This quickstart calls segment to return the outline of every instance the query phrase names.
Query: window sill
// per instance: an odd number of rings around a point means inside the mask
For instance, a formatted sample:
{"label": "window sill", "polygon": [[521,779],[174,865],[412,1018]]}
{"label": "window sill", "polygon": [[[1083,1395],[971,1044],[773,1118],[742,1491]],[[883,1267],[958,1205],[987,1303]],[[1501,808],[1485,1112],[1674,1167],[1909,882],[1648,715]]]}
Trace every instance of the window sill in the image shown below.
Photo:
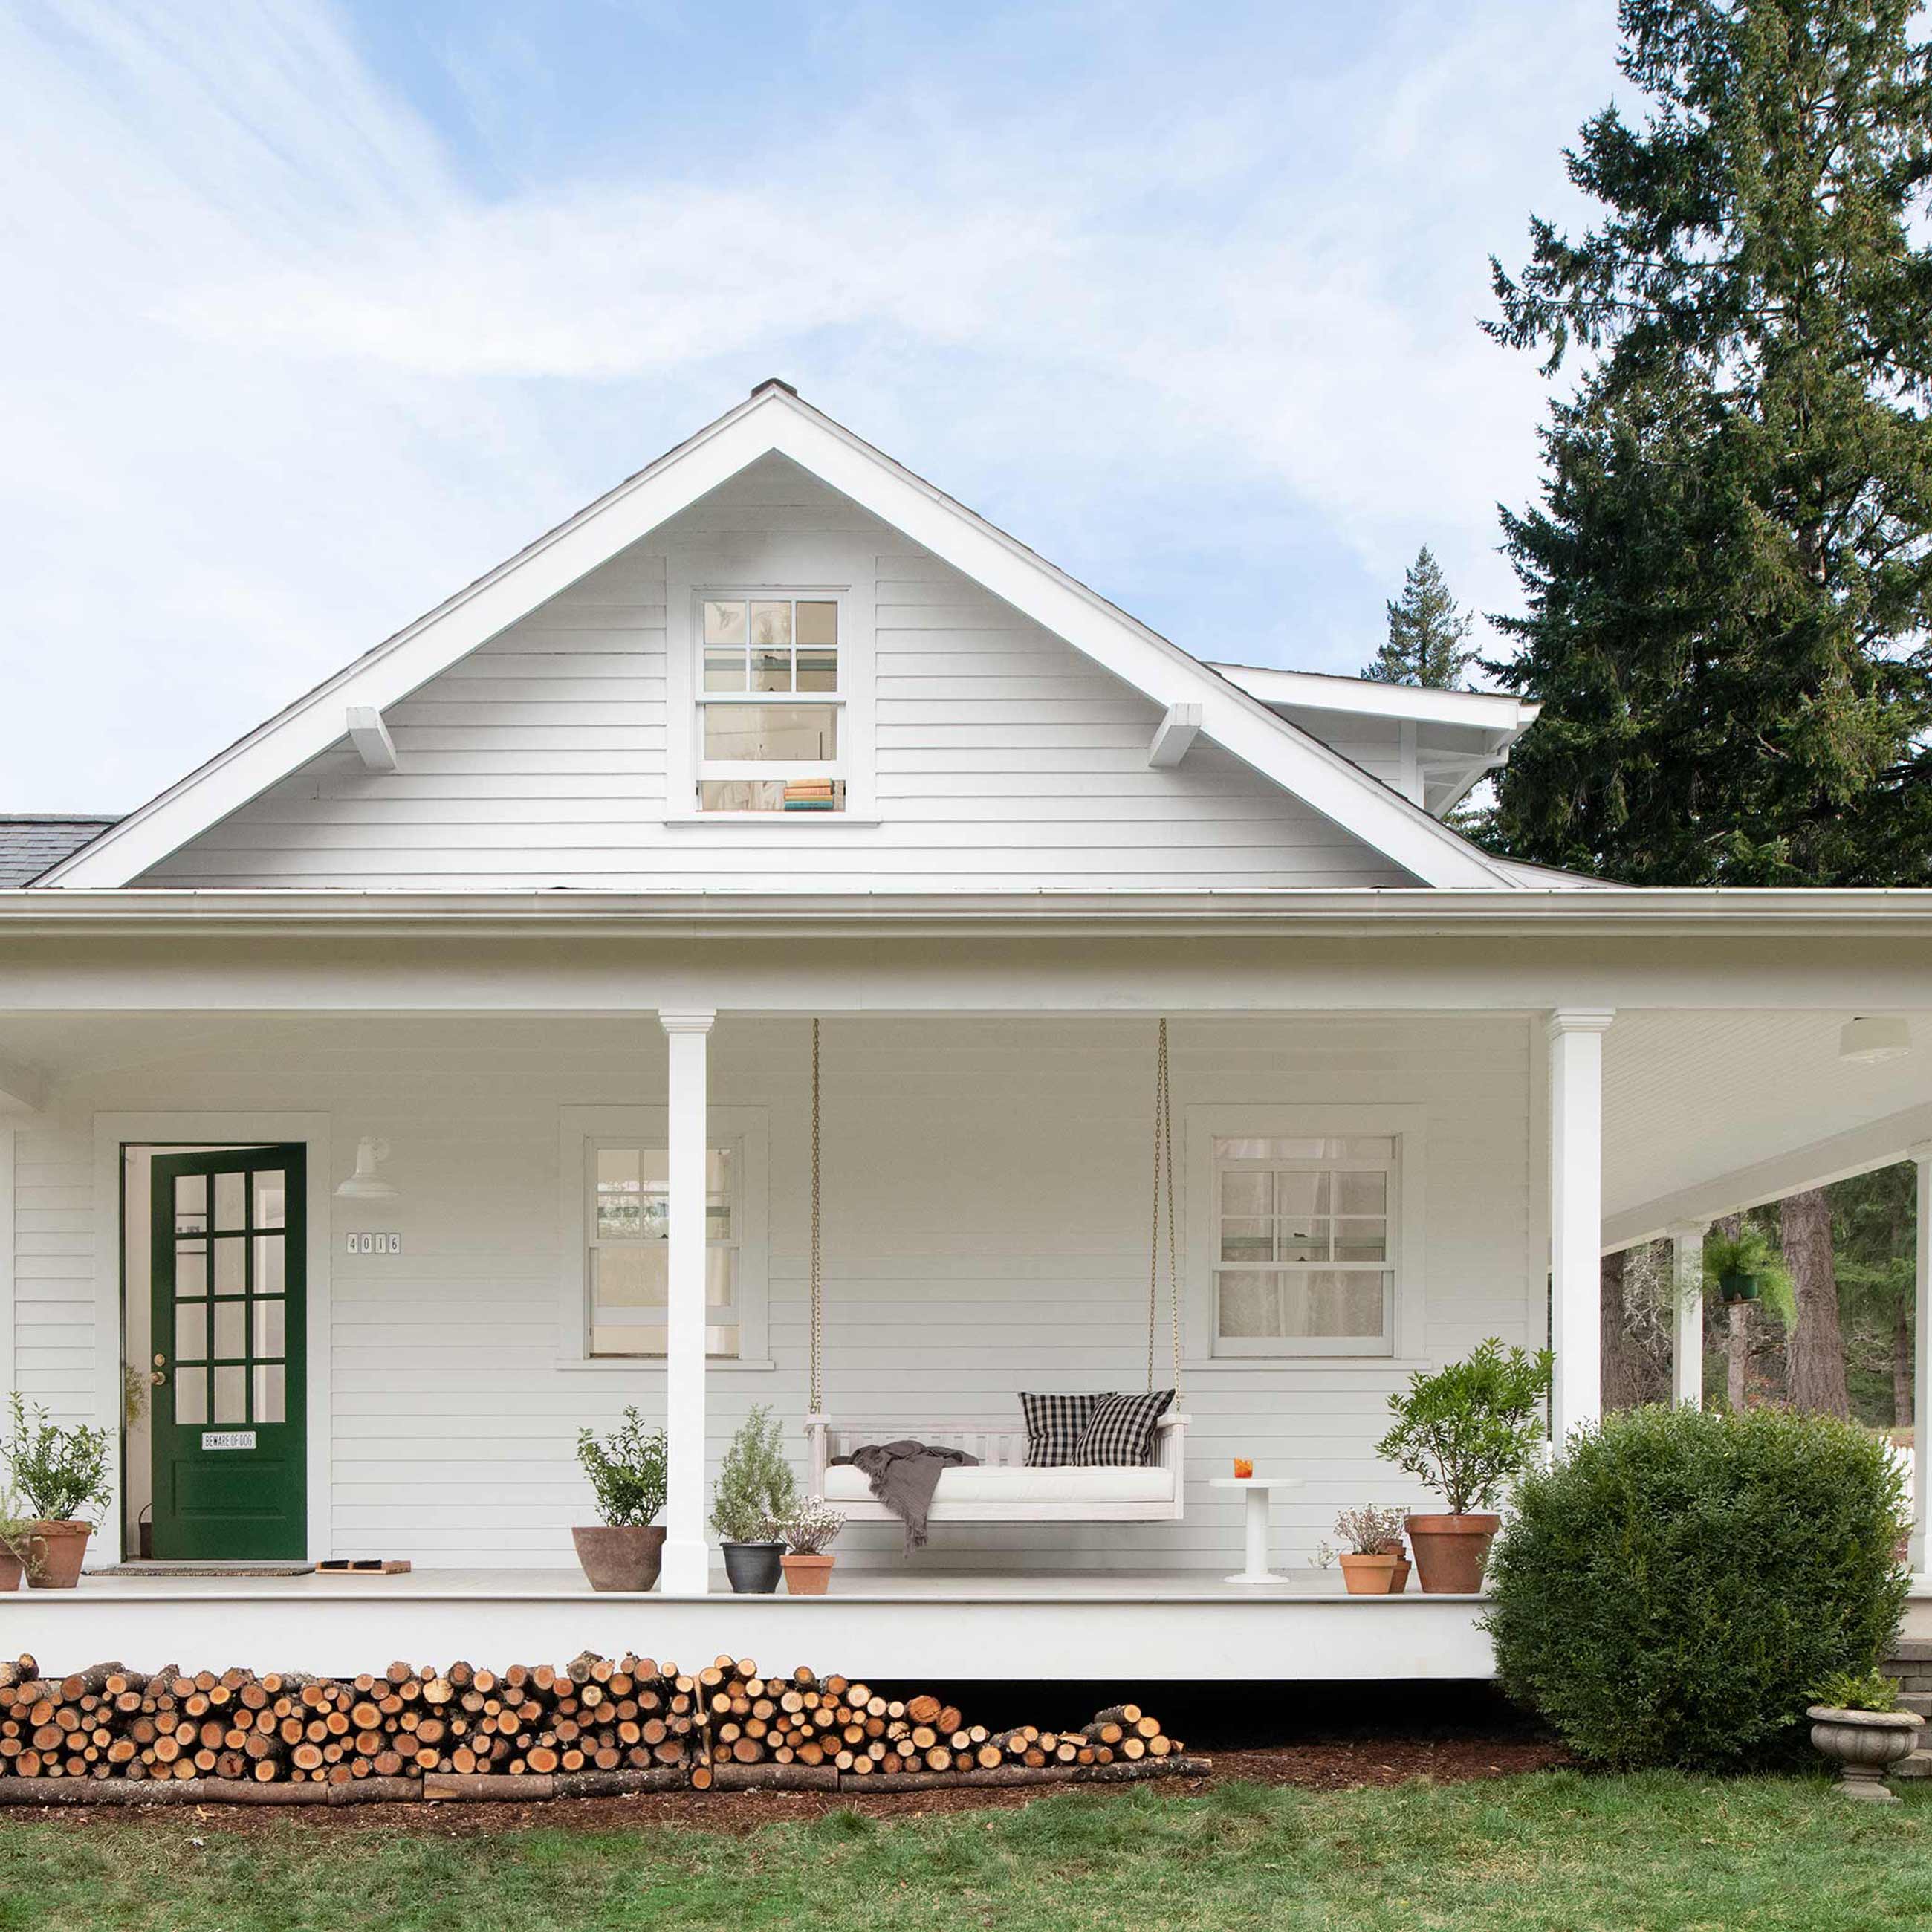
{"label": "window sill", "polygon": [[[599,1374],[662,1374],[666,1365],[662,1358],[604,1357],[558,1359],[554,1366],[561,1372]],[[778,1366],[774,1359],[752,1358],[706,1358],[706,1372],[742,1373],[772,1372]]]}
{"label": "window sill", "polygon": [[1276,1355],[1230,1358],[1184,1358],[1183,1370],[1188,1376],[1275,1372],[1285,1369],[1328,1368],[1355,1370],[1376,1369],[1403,1375],[1434,1368],[1437,1364],[1423,1359],[1380,1354],[1346,1354],[1319,1353],[1285,1353]]}
{"label": "window sill", "polygon": [[772,826],[775,821],[808,822],[818,828],[878,827],[885,821],[878,818],[848,812],[722,812],[697,814],[664,818],[660,822],[668,829],[686,829],[709,826]]}

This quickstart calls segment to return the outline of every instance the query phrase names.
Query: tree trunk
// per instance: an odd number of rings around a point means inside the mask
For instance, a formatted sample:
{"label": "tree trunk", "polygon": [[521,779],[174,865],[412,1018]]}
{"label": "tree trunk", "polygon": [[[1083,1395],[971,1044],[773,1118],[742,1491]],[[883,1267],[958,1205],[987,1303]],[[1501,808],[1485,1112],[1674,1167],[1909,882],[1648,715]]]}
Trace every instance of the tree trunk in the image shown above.
{"label": "tree trunk", "polygon": [[1826,1413],[1849,1419],[1850,1412],[1833,1253],[1831,1210],[1823,1190],[1813,1189],[1786,1198],[1780,1207],[1780,1238],[1784,1256],[1793,1280],[1796,1314],[1787,1345],[1788,1397],[1799,1410]]}
{"label": "tree trunk", "polygon": [[1600,1276],[1600,1329],[1602,1406],[1605,1412],[1636,1406],[1646,1399],[1646,1364],[1628,1328],[1625,1304],[1626,1250],[1605,1254],[1601,1259]]}
{"label": "tree trunk", "polygon": [[1910,1304],[1901,1300],[1895,1316],[1893,1338],[1892,1382],[1894,1427],[1903,1430],[1914,1426],[1914,1340],[1912,1310]]}
{"label": "tree trunk", "polygon": [[1748,1322],[1750,1304],[1733,1301],[1726,1306],[1726,1406],[1732,1413],[1742,1413],[1746,1405],[1747,1372],[1750,1348]]}

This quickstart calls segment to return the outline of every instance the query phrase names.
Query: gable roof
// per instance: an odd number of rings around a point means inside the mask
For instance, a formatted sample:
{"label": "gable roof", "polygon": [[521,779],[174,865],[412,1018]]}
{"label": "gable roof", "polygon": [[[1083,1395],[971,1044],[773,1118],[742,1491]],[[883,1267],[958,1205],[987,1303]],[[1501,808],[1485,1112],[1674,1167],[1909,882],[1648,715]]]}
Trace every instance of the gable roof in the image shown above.
{"label": "gable roof", "polygon": [[1201,706],[1201,729],[1235,755],[1430,886],[1490,888],[1518,884],[1498,863],[1339,753],[802,400],[789,386],[772,379],[758,386],[747,400],[485,575],[351,664],[53,867],[40,884],[76,888],[122,886],[345,735],[346,706],[386,708],[770,451],[782,454],[883,519],[1163,706],[1184,702]]}
{"label": "gable roof", "polygon": [[35,814],[0,815],[0,889],[26,885],[87,844],[118,821],[112,817]]}

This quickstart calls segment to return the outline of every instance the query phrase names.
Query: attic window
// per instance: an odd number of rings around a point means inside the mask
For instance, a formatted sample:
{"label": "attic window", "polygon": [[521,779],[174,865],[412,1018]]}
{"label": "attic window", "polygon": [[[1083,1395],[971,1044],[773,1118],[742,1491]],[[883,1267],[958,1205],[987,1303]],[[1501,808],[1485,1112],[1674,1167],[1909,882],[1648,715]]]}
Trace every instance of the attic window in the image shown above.
{"label": "attic window", "polygon": [[842,678],[839,602],[827,596],[706,594],[702,599],[698,700],[697,808],[701,813],[822,813],[845,809],[845,701]]}

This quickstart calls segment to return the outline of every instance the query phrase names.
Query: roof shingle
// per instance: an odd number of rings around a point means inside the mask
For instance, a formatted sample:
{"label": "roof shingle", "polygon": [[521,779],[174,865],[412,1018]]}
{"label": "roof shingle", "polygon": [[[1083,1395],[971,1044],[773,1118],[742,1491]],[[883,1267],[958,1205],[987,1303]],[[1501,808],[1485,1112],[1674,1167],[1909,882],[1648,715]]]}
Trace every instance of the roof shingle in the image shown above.
{"label": "roof shingle", "polygon": [[112,817],[53,814],[0,815],[0,890],[26,885],[118,821]]}

